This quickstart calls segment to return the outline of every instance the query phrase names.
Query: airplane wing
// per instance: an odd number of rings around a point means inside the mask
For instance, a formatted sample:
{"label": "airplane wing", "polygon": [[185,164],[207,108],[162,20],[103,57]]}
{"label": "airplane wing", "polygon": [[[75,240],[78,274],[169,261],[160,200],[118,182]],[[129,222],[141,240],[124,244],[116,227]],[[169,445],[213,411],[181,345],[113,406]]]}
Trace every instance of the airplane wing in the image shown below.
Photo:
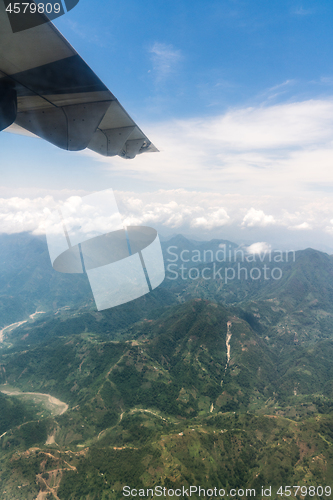
{"label": "airplane wing", "polygon": [[25,29],[26,18],[20,13],[21,31],[13,32],[6,10],[7,0],[0,0],[0,131],[14,125],[21,127],[29,132],[38,136],[63,149],[75,151],[87,148],[106,156],[118,155],[124,158],[133,158],[139,153],[158,151],[124,109],[119,102],[51,22],[46,22],[43,14],[33,14],[41,17],[40,24],[35,23],[33,28]]}

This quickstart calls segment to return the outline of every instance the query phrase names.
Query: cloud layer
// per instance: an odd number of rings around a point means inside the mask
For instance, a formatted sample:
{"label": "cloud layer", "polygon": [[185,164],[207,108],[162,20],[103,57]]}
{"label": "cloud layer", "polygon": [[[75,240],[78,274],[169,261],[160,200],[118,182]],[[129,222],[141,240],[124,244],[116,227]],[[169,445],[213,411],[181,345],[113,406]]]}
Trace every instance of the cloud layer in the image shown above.
{"label": "cloud layer", "polygon": [[[116,191],[115,195],[124,226],[144,225],[156,228],[164,235],[183,233],[198,239],[209,239],[214,238],[229,239],[238,243],[250,244],[256,241],[265,241],[277,248],[302,248],[309,246],[325,250],[333,249],[333,200],[329,198],[322,198],[319,204],[305,198],[299,201],[296,211],[290,212],[279,207],[277,201],[270,197],[260,200],[254,196],[242,197],[238,195],[223,195],[219,193],[190,191],[179,189],[141,193]],[[35,234],[43,234],[50,214],[60,207],[75,205],[80,198],[73,196],[66,201],[56,201],[51,195],[32,199],[15,197],[6,199],[0,198],[0,224],[1,232],[10,233],[29,231]],[[110,221],[107,216],[99,219],[99,230],[108,229]],[[82,226],[82,220],[74,215],[71,219],[71,225]]]}
{"label": "cloud layer", "polygon": [[[182,232],[203,237],[228,237],[238,241],[246,241],[292,242],[299,247],[306,245],[333,248],[333,200],[330,194],[333,190],[333,100],[310,100],[301,102],[231,110],[220,116],[166,122],[143,127],[160,150],[159,154],[145,154],[127,162],[117,157],[105,159],[88,150],[83,153],[95,161],[105,179],[105,187],[113,187],[113,178],[121,178],[124,186],[127,181],[140,181],[141,189],[146,184],[150,189],[116,191],[117,200],[126,225],[146,224],[167,232]],[[8,197],[6,193],[0,201],[0,232],[32,231],[40,234],[45,211],[53,209],[57,199],[65,197],[63,192],[51,196]],[[160,63],[160,71],[168,71],[168,52],[172,61],[178,56],[168,47],[155,47],[156,69]]]}
{"label": "cloud layer", "polygon": [[234,193],[245,195],[251,193],[260,196],[271,194],[281,196],[300,195],[321,189],[333,188],[333,100],[310,100],[301,102],[262,107],[231,110],[221,116],[171,121],[150,126],[146,124],[144,128],[147,134],[160,149],[160,153],[139,156],[128,166],[119,158],[104,158],[87,151],[87,155],[102,163],[110,172],[110,176],[115,175],[145,181],[160,188],[169,189],[181,188],[202,191],[218,191],[223,194]]}

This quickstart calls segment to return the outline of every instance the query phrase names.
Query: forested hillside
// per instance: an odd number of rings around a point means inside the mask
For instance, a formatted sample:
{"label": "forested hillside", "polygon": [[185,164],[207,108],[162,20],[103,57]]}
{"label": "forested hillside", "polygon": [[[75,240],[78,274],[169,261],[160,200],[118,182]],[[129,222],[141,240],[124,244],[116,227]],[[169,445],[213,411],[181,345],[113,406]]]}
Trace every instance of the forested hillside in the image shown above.
{"label": "forested hillside", "polygon": [[[75,281],[57,304],[43,298],[43,290],[50,289],[53,271],[43,272],[49,264],[41,258],[26,257],[27,267],[19,264],[17,271],[8,251],[1,268],[1,291],[13,288],[13,300],[22,301],[21,316],[13,317],[19,323],[3,330],[0,365],[1,398],[0,435],[0,497],[6,499],[35,499],[41,491],[45,498],[74,499],[123,499],[122,487],[147,488],[161,485],[169,489],[199,485],[206,488],[250,488],[255,490],[255,498],[262,498],[261,487],[272,485],[272,499],[282,498],[277,492],[280,486],[297,485],[304,488],[293,492],[290,498],[313,498],[309,486],[328,488],[333,482],[333,342],[331,257],[313,250],[297,252],[295,261],[281,263],[282,280],[234,280],[229,284],[202,278],[167,280],[157,290],[130,303],[106,311],[96,312],[88,292]],[[29,243],[29,252],[44,248],[40,240],[17,235],[18,247],[14,254],[23,256],[22,242]],[[183,250],[202,249],[203,244],[179,239]],[[65,281],[53,285],[55,297],[61,297]],[[28,317],[37,305],[44,306],[45,313]],[[25,285],[35,288],[24,304]],[[2,318],[3,327],[11,325],[7,312]],[[64,302],[67,293],[73,300],[69,305]],[[322,498],[329,498],[329,490],[323,490]],[[243,266],[253,267],[256,262],[244,262]],[[237,261],[226,264],[237,267]],[[199,264],[209,268],[213,263]]]}

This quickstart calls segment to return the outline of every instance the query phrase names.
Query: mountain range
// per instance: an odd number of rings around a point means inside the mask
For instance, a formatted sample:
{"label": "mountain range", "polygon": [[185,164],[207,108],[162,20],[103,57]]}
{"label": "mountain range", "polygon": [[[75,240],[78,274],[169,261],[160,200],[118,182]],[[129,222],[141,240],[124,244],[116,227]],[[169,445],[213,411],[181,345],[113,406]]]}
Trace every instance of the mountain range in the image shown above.
{"label": "mountain range", "polygon": [[[254,498],[262,498],[261,488],[272,486],[271,499],[279,499],[279,486],[291,485],[323,487],[332,485],[333,473],[333,304],[333,262],[331,256],[309,249],[274,260],[274,254],[254,255],[228,241],[196,242],[180,235],[162,243],[166,265],[178,255],[172,270],[178,273],[177,278],[167,270],[165,282],[151,293],[132,302],[106,311],[96,312],[86,276],[60,275],[51,269],[44,240],[27,234],[0,237],[0,322],[2,330],[0,369],[0,409],[0,479],[1,499],[123,499],[122,487],[153,488],[158,485],[171,489],[199,485],[206,488],[247,488],[255,490]],[[280,268],[279,279],[267,279],[252,269]],[[291,498],[313,498],[308,489],[304,495],[292,493]],[[227,248],[232,253],[223,261],[223,250]],[[238,278],[238,265],[243,269]]]}

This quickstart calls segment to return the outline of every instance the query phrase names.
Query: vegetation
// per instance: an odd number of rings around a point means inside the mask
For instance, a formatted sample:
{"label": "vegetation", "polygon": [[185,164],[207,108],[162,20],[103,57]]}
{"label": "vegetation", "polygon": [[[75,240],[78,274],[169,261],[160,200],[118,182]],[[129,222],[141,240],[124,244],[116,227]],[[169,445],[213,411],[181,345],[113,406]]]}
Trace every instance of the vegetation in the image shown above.
{"label": "vegetation", "polygon": [[[297,253],[296,262],[282,262],[283,278],[274,282],[237,280],[224,287],[216,280],[167,280],[158,290],[129,304],[100,313],[95,312],[80,280],[63,295],[67,281],[49,281],[57,278],[41,271],[45,265],[43,243],[26,235],[18,236],[13,259],[9,254],[10,242],[0,241],[5,251],[0,266],[3,293],[9,282],[14,294],[1,301],[0,314],[2,325],[27,318],[25,323],[5,335],[0,364],[0,383],[26,392],[49,394],[70,405],[65,413],[57,414],[41,399],[0,395],[0,492],[0,498],[34,500],[40,490],[50,497],[62,500],[123,499],[122,487],[148,488],[160,485],[169,488],[197,485],[207,488],[255,488],[259,500],[262,485],[273,485],[272,500],[278,499],[277,488],[288,484],[322,486],[333,484],[333,310],[332,265],[330,257],[312,250]],[[7,264],[22,256],[26,244],[31,245],[23,267],[14,273]],[[183,249],[199,248],[201,244],[178,238],[173,242]],[[48,310],[45,314],[33,319],[27,317],[39,303]],[[66,293],[72,296],[71,309],[61,309]],[[28,287],[32,292],[24,302]],[[17,301],[22,309],[14,309]]]}

